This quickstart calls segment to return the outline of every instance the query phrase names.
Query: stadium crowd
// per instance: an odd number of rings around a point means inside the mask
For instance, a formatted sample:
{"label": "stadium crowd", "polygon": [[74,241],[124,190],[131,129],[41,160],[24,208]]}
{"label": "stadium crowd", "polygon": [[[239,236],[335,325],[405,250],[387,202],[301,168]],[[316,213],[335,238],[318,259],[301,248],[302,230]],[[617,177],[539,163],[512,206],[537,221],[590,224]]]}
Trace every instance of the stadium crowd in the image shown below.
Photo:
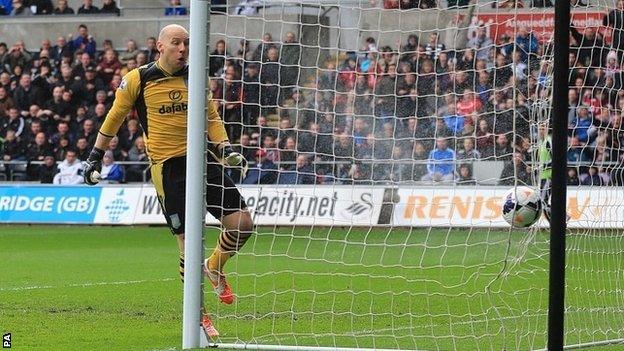
{"label": "stadium crowd", "polygon": [[[420,181],[475,184],[472,161],[491,160],[505,163],[499,184],[534,183],[536,171],[535,148],[538,143],[535,123],[546,116],[552,51],[527,28],[518,28],[516,37],[503,35],[495,41],[488,36],[487,28],[481,25],[459,50],[447,48],[436,33],[410,34],[406,41],[392,47],[368,37],[359,51],[343,52],[332,56],[311,72],[300,65],[305,50],[292,31],[277,39],[268,32],[256,46],[244,39],[233,50],[223,39],[217,42],[209,60],[210,90],[224,120],[231,141],[253,165],[244,179],[235,169],[228,170],[237,182],[252,184],[314,184],[327,183],[364,184]],[[106,39],[99,44],[86,25],[80,25],[72,38],[58,36],[53,43],[44,39],[38,52],[29,52],[22,41],[9,45],[0,42],[0,148],[3,161],[28,161],[24,164],[8,162],[2,171],[8,179],[63,183],[80,182],[79,177],[63,176],[73,171],[87,156],[125,73],[158,58],[154,37],[145,38],[142,46],[130,39],[123,50],[116,50],[113,41]],[[573,50],[570,54],[569,127],[569,185],[622,185],[623,151],[622,113],[624,109],[623,70],[620,37],[615,32],[612,46],[593,27],[580,32],[572,27]],[[147,159],[140,126],[133,111],[107,152],[102,178],[111,182],[145,181]],[[622,9],[606,15],[605,24],[614,23],[613,16],[622,16]],[[134,161],[120,167],[117,161]]]}

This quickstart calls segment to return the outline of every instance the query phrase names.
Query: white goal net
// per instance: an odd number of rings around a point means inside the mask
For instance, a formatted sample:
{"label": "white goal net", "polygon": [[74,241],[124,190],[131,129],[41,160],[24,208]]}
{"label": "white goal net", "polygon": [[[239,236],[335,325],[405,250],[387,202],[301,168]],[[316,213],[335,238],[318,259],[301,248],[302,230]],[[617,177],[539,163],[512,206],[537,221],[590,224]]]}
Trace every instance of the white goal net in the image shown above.
{"label": "white goal net", "polygon": [[[227,171],[238,185],[252,213],[258,230],[224,268],[237,299],[234,305],[221,305],[207,290],[205,301],[222,336],[213,342],[220,347],[310,350],[314,347],[439,350],[533,350],[546,348],[548,301],[548,222],[544,219],[530,229],[511,229],[502,218],[502,195],[512,187],[529,186],[538,190],[546,168],[538,157],[541,141],[537,127],[551,118],[553,9],[550,1],[383,0],[242,1],[229,7],[227,13],[213,12],[210,19],[210,88],[234,146],[251,162],[246,178],[234,169]],[[624,338],[624,221],[622,181],[622,77],[624,46],[622,1],[573,1],[573,47],[570,55],[569,174],[566,316],[566,345],[597,345]],[[209,231],[205,241],[208,256],[217,237],[217,231]]]}

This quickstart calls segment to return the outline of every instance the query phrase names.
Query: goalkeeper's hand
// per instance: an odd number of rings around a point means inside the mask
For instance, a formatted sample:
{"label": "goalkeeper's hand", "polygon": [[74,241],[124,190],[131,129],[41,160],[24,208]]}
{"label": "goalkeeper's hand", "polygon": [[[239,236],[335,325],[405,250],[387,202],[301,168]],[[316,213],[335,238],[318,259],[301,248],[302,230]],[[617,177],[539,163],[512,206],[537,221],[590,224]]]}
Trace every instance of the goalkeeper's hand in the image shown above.
{"label": "goalkeeper's hand", "polygon": [[245,178],[248,168],[247,160],[245,159],[243,155],[239,153],[234,151],[230,145],[225,145],[222,149],[223,160],[227,166],[234,167],[240,167],[241,169],[242,178]]}
{"label": "goalkeeper's hand", "polygon": [[94,147],[89,156],[85,162],[83,168],[83,175],[85,183],[89,185],[96,185],[100,181],[102,166],[102,159],[104,155],[104,150],[99,149]]}

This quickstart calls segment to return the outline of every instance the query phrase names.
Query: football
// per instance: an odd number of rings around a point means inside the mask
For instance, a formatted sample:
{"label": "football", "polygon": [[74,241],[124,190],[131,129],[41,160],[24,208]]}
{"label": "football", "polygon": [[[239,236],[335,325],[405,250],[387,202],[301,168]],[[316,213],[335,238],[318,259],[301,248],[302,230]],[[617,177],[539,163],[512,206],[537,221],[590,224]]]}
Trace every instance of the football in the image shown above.
{"label": "football", "polygon": [[539,220],[542,210],[542,205],[539,192],[532,188],[524,186],[517,186],[507,191],[503,198],[502,211],[503,217],[507,223],[514,227],[521,228],[529,227]]}

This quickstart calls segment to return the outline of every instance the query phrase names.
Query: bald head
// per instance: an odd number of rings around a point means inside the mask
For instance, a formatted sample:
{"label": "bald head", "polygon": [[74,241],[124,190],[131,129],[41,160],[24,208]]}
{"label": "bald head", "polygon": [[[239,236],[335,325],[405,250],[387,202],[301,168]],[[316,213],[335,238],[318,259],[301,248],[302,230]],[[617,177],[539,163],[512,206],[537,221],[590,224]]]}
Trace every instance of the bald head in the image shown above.
{"label": "bald head", "polygon": [[177,35],[182,36],[188,38],[189,35],[187,30],[182,26],[177,24],[171,24],[162,28],[160,32],[158,37],[158,41],[164,41],[168,40],[173,36]]}
{"label": "bald head", "polygon": [[170,73],[173,73],[185,66],[188,56],[189,33],[184,27],[175,24],[165,26],[160,32],[156,46],[160,54],[158,61],[161,67]]}

